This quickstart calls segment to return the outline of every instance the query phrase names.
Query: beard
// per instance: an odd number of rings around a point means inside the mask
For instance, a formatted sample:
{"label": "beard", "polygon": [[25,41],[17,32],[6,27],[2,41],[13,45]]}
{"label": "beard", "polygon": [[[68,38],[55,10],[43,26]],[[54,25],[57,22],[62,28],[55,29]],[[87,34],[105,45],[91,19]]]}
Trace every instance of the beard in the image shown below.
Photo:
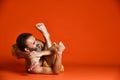
{"label": "beard", "polygon": [[38,45],[37,43],[36,48],[29,48],[30,52],[35,51],[40,52],[41,50],[39,43]]}

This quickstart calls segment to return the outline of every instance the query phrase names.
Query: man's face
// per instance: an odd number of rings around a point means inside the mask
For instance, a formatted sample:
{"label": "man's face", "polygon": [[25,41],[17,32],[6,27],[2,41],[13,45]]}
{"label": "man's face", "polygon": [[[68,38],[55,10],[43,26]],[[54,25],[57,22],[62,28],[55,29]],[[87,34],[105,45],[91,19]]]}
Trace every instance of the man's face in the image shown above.
{"label": "man's face", "polygon": [[27,49],[30,51],[38,51],[39,45],[38,43],[37,45],[37,42],[35,38],[36,37],[30,36],[26,41]]}

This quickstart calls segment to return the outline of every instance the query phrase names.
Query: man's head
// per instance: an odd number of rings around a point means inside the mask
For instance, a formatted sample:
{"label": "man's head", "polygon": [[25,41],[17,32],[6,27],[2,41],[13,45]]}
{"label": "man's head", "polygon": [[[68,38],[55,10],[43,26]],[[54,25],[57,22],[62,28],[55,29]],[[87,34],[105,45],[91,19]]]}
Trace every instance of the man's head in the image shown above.
{"label": "man's head", "polygon": [[23,33],[19,35],[16,40],[16,43],[18,47],[21,51],[27,52],[36,51],[38,46],[38,44],[36,42],[35,36],[34,38],[31,33]]}

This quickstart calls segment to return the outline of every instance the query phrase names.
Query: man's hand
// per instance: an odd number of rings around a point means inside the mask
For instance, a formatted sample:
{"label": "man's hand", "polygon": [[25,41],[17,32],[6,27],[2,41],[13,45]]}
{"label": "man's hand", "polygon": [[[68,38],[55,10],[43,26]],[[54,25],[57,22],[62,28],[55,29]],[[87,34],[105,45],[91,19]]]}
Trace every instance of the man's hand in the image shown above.
{"label": "man's hand", "polygon": [[45,23],[37,23],[36,26],[37,29],[43,33],[48,33],[46,28],[44,24]]}
{"label": "man's hand", "polygon": [[38,23],[37,22],[36,27],[38,30],[42,30],[42,27],[40,26],[46,26],[42,23]]}
{"label": "man's hand", "polygon": [[50,36],[47,30],[45,25],[43,24],[45,23],[38,23],[37,22],[36,27],[43,35],[43,36],[48,37]]}
{"label": "man's hand", "polygon": [[31,66],[30,67],[29,69],[28,67],[28,71],[32,71],[31,70],[39,65],[39,63],[35,63]]}

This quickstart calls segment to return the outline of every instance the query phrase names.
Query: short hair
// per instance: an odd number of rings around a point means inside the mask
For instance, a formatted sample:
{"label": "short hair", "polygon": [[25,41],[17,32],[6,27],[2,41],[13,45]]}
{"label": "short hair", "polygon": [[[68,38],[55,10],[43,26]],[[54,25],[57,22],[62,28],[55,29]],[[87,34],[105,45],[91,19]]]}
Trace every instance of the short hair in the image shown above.
{"label": "short hair", "polygon": [[31,36],[33,35],[30,33],[23,33],[19,35],[16,40],[16,44],[17,46],[20,50],[25,52],[25,50],[23,50],[27,47],[26,42],[26,40]]}

